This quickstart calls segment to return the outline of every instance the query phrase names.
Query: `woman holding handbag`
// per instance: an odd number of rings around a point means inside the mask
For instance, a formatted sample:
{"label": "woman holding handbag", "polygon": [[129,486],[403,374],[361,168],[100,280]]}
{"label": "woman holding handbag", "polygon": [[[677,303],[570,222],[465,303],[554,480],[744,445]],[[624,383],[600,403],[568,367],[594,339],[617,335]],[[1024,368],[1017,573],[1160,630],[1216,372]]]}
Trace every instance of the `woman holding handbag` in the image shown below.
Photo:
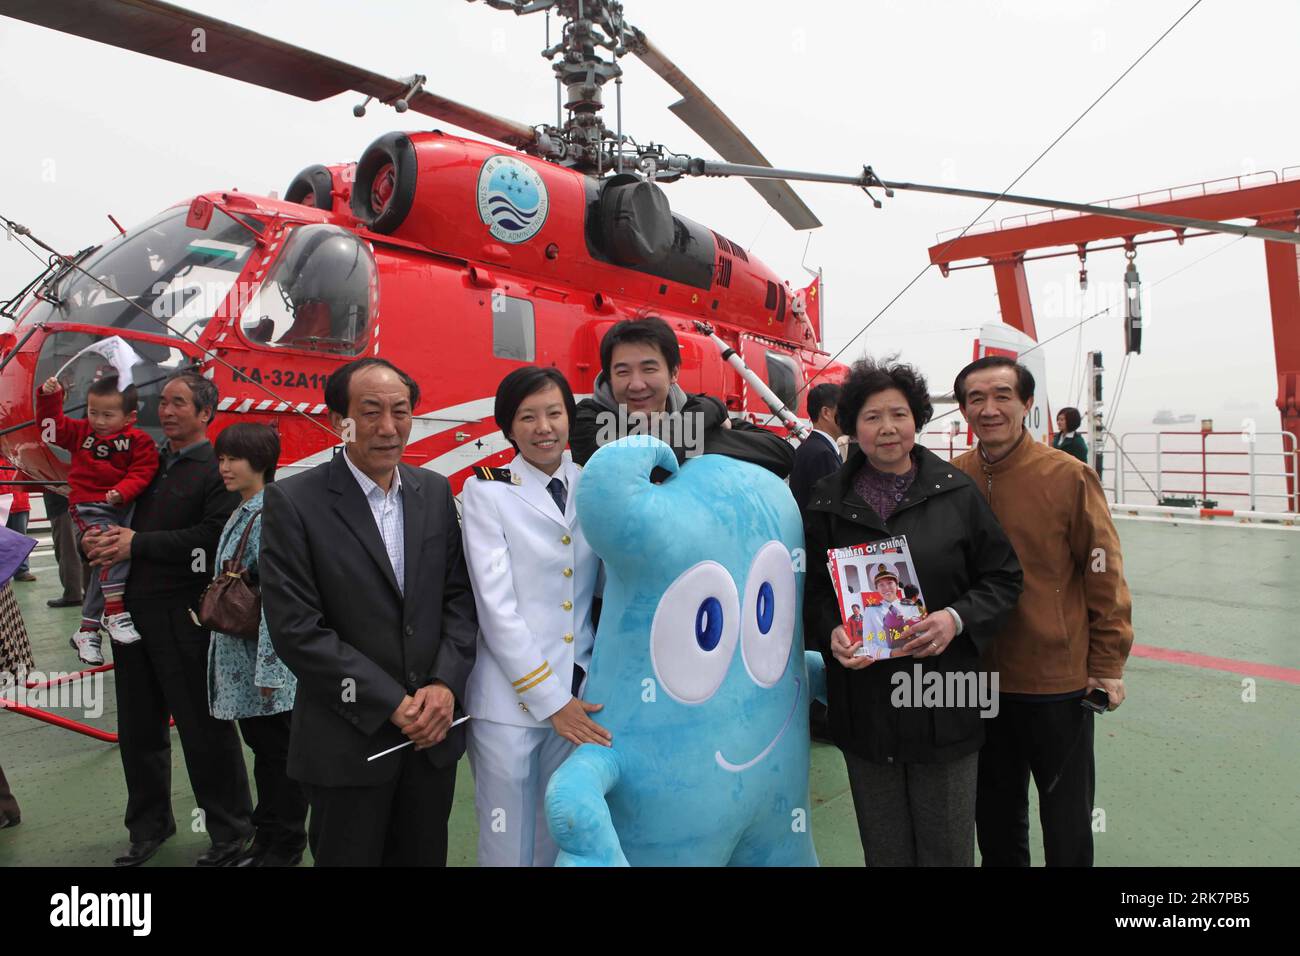
{"label": "woman holding handbag", "polygon": [[214,718],[237,721],[244,741],[254,752],[254,775],[258,800],[253,816],[256,833],[252,844],[231,866],[295,866],[300,862],[306,839],[307,800],[300,784],[286,775],[290,722],[298,681],[276,654],[270,639],[257,588],[263,489],[273,479],[281,448],[277,433],[269,426],[240,422],[220,432],[214,445],[220,474],[227,490],[240,493],[242,500],[225,525],[217,550],[214,580],[200,601],[200,623],[213,628],[209,648],[209,709]]}

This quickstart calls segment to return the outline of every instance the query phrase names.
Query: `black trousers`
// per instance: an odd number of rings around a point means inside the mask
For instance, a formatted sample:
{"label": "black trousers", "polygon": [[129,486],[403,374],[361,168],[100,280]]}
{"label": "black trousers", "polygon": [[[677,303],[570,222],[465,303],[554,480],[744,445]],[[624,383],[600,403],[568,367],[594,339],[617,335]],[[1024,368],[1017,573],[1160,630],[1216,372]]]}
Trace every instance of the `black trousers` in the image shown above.
{"label": "black trousers", "polygon": [[447,825],[455,789],[456,764],[440,769],[432,766],[426,754],[407,748],[383,759],[401,759],[400,772],[388,783],[371,787],[340,787],[306,786],[311,808],[308,838],[316,866],[446,866],[448,846]]}
{"label": "black trousers", "polygon": [[1050,703],[1029,703],[1002,699],[998,716],[985,721],[986,739],[979,761],[976,817],[978,842],[984,866],[1029,866],[1028,786],[1031,773],[1038,789],[1046,866],[1093,866],[1092,816],[1095,785],[1093,713],[1082,706],[1078,698]]}
{"label": "black trousers", "polygon": [[126,604],[142,640],[127,645],[113,644],[119,744],[128,792],[125,820],[132,842],[165,837],[176,827],[170,802],[171,742],[168,715],[174,717],[191,785],[202,816],[202,826],[215,844],[249,838],[253,833],[251,800],[242,748],[233,722],[214,719],[207,709],[207,654],[210,634],[191,620],[187,605],[128,600]]}
{"label": "black trousers", "polygon": [[18,803],[11,790],[2,768],[0,768],[0,817],[6,817],[14,822],[22,819]]}
{"label": "black trousers", "polygon": [[306,822],[308,802],[302,785],[288,776],[286,768],[289,747],[291,712],[287,711],[279,714],[238,719],[240,734],[254,753],[253,773],[257,794],[257,802],[252,814],[256,845],[290,856],[300,853],[306,846]]}
{"label": "black trousers", "polygon": [[51,536],[61,585],[63,589],[62,599],[82,603],[84,593],[89,584],[91,571],[78,549],[76,531],[71,515],[65,510],[60,514],[50,518]]}

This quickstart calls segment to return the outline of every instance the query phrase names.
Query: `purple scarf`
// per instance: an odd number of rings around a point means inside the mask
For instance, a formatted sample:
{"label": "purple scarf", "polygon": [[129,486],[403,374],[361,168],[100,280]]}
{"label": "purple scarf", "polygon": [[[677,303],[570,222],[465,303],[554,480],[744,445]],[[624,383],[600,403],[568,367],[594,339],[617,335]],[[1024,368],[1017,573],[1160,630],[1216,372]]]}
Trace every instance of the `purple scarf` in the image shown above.
{"label": "purple scarf", "polygon": [[853,480],[853,489],[885,522],[892,515],[906,494],[917,474],[916,452],[914,448],[911,454],[911,466],[905,474],[896,474],[879,471],[866,459]]}

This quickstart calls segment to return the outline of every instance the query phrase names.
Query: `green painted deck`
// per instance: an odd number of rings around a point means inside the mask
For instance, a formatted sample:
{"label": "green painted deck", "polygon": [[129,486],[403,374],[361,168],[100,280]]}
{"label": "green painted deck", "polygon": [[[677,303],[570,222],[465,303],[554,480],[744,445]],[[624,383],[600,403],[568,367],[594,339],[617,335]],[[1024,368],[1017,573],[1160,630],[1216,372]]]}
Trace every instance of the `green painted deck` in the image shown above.
{"label": "green painted deck", "polygon": [[[1300,857],[1300,684],[1262,677],[1254,682],[1254,702],[1243,701],[1245,674],[1133,656],[1126,673],[1127,703],[1099,721],[1096,734],[1097,808],[1104,812],[1104,828],[1095,836],[1098,865],[1298,865]],[[1138,644],[1290,669],[1300,669],[1300,532],[1120,521],[1127,576],[1135,597],[1134,621]],[[126,797],[117,748],[13,713],[0,713],[0,760],[23,809],[22,825],[0,831],[0,866],[107,866],[127,843],[121,820]],[[842,758],[834,747],[814,744],[811,773],[813,834],[822,865],[862,865],[862,856]],[[44,602],[59,593],[49,551],[35,555],[36,584],[14,584],[32,636],[37,667],[43,671],[80,669],[67,640],[78,619],[77,609],[48,610]],[[179,830],[148,866],[190,865],[209,841],[188,827],[194,808],[178,741],[174,737],[173,802]],[[468,763],[462,763],[450,828],[452,865],[475,864],[476,825]],[[104,714],[92,722],[109,730],[116,726],[111,673],[104,682]],[[1042,861],[1037,831],[1031,842],[1036,864]]]}

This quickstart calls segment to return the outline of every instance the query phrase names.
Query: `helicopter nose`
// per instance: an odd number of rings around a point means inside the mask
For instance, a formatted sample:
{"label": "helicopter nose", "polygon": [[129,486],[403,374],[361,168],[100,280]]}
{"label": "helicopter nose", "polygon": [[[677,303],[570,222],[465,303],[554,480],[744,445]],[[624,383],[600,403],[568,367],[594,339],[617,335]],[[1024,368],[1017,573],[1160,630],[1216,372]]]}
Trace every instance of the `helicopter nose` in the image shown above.
{"label": "helicopter nose", "polygon": [[34,403],[35,375],[39,354],[50,333],[35,327],[20,335],[10,332],[0,335],[0,455],[12,462],[31,479],[62,483],[66,475],[66,466],[49,448],[36,415]]}

